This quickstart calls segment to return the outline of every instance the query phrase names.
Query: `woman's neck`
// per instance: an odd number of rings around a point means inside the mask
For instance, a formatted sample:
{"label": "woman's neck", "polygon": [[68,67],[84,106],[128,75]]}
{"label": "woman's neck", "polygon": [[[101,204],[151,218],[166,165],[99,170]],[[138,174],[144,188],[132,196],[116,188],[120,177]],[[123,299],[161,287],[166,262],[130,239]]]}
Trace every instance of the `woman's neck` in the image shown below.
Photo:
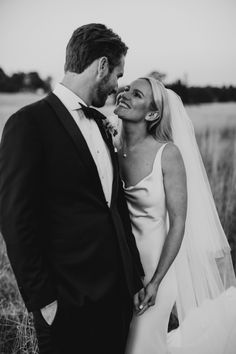
{"label": "woman's neck", "polygon": [[128,147],[133,147],[143,142],[148,136],[146,129],[147,128],[142,125],[135,124],[128,122],[124,122],[123,125],[122,138],[123,144],[124,144]]}

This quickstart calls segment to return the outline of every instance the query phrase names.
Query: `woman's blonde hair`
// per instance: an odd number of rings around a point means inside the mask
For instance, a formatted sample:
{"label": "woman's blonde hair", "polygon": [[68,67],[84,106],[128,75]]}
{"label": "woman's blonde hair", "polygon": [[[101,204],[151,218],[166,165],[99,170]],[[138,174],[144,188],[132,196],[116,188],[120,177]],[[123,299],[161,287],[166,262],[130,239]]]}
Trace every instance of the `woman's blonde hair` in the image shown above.
{"label": "woman's blonde hair", "polygon": [[172,134],[171,123],[171,119],[169,106],[168,99],[167,90],[163,84],[158,80],[151,77],[142,77],[141,79],[148,81],[152,89],[153,101],[151,104],[150,109],[152,111],[158,111],[158,116],[153,120],[147,121],[147,128],[149,133],[160,142],[164,142],[173,141]]}

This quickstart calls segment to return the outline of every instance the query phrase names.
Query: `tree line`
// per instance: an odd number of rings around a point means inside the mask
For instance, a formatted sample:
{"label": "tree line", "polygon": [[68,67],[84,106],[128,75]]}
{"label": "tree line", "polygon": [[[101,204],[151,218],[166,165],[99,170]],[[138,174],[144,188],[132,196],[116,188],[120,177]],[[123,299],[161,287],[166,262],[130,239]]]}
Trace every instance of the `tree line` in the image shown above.
{"label": "tree line", "polygon": [[[236,87],[232,86],[233,85],[219,87],[211,86],[199,87],[201,86],[188,86],[185,82],[178,80],[172,83],[165,83],[166,78],[166,74],[157,71],[153,71],[147,75],[158,79],[164,83],[166,87],[175,91],[181,98],[184,104],[192,104],[216,102],[225,102],[236,101]],[[37,72],[32,72],[26,73],[22,72],[14,73],[9,77],[0,67],[0,92],[15,93],[25,91],[35,92],[41,90],[48,93],[51,89],[52,76],[47,77],[44,81]],[[124,87],[119,87],[118,93],[124,90]],[[114,97],[114,103],[116,98]]]}
{"label": "tree line", "polygon": [[39,90],[46,92],[49,92],[51,89],[51,83],[52,79],[50,76],[46,78],[46,80],[42,79],[37,72],[32,72],[26,73],[22,72],[14,73],[10,76],[7,75],[1,67],[0,69],[0,92],[13,93],[27,91],[31,92],[35,92]]}
{"label": "tree line", "polygon": [[208,103],[213,102],[225,102],[236,101],[236,87],[232,86],[233,85],[227,86],[218,87],[210,86],[203,87],[193,86],[187,86],[180,80],[170,84],[168,84],[165,86],[176,92],[181,98],[185,105],[186,104]]}
{"label": "tree line", "polygon": [[[166,74],[157,71],[153,71],[146,76],[151,76],[159,80],[164,83],[167,88],[171,89],[177,93],[181,98],[184,104],[195,104],[217,102],[225,102],[236,101],[236,87],[232,86],[233,85],[219,87],[211,86],[199,87],[201,86],[189,86],[184,81],[178,80],[172,83],[166,83]],[[124,87],[120,87],[118,93],[124,90]]]}

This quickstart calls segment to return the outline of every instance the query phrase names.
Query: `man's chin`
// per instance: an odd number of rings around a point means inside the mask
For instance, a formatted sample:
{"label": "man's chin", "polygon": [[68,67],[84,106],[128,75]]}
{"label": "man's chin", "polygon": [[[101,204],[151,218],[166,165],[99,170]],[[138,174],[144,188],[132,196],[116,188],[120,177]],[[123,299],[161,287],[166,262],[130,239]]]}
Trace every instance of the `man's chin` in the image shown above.
{"label": "man's chin", "polygon": [[99,108],[103,107],[106,103],[107,99],[107,97],[103,97],[105,98],[102,98],[95,100],[92,102],[92,106]]}

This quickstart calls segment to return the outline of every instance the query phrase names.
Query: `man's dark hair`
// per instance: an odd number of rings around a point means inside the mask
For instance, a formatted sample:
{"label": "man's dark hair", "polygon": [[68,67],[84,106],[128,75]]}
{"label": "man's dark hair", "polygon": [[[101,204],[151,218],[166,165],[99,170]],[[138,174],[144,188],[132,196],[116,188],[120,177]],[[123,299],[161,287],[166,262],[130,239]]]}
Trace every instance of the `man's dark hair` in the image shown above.
{"label": "man's dark hair", "polygon": [[109,65],[109,72],[112,72],[115,66],[119,65],[120,61],[122,55],[126,55],[128,48],[118,35],[114,33],[111,29],[109,29],[103,24],[92,23],[80,27],[74,31],[71,38],[68,43],[66,50],[66,59],[64,68],[65,72],[68,71],[79,73],[83,72],[93,61],[103,56],[107,57]]}

